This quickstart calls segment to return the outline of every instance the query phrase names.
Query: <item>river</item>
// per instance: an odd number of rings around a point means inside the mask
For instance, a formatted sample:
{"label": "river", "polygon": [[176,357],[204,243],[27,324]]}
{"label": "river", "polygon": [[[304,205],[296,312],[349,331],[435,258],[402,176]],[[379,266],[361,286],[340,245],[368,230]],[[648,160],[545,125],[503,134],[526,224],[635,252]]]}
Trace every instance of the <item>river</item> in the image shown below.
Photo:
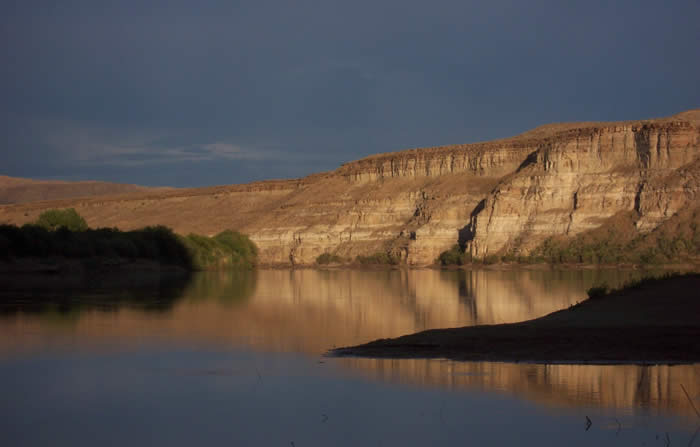
{"label": "river", "polygon": [[604,283],[615,287],[643,274],[632,270],[484,270],[464,271],[418,270],[321,270],[304,269],[198,273],[186,280],[144,278],[127,281],[101,281],[58,288],[44,285],[6,287],[0,294],[0,429],[2,445],[273,445],[285,446],[376,445],[690,445],[700,422],[690,402],[700,408],[700,365],[654,366],[618,365],[548,365],[430,360],[385,360],[325,357],[328,349],[434,328],[520,321],[535,318],[584,300],[587,288]]}

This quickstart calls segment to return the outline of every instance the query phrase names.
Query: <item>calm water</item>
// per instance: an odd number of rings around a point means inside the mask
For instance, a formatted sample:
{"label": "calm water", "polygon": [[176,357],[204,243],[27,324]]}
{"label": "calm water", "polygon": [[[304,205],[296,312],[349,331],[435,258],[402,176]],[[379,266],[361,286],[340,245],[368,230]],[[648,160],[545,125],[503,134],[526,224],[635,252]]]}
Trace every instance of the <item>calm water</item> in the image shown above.
{"label": "calm water", "polygon": [[[700,422],[681,388],[682,384],[700,409],[700,365],[642,367],[638,366],[544,365],[498,363],[464,363],[440,360],[384,360],[324,358],[327,349],[433,328],[518,321],[543,315],[583,300],[587,288],[604,282],[613,287],[640,274],[628,271],[365,271],[263,270],[255,272],[201,273],[188,280],[142,278],[65,287],[38,284],[30,289],[9,284],[0,293],[0,445],[9,445],[345,445],[668,445],[690,445]],[[593,423],[586,431],[586,416]]]}

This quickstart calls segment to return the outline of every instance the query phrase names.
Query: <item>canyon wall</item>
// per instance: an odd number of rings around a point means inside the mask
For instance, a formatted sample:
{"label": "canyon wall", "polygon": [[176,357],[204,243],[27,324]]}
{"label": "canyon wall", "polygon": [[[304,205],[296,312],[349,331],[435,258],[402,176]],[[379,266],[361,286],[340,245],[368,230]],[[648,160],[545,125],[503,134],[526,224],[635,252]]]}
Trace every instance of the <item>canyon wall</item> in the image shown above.
{"label": "canyon wall", "polygon": [[502,180],[486,197],[483,210],[472,219],[471,226],[474,237],[470,244],[472,254],[479,257],[509,249],[526,253],[548,237],[554,235],[573,235],[598,227],[605,220],[622,211],[636,211],[640,218],[637,223],[639,231],[649,231],[683,207],[697,205],[700,146],[697,123],[689,121],[669,121],[657,123],[612,124],[565,132],[543,143],[527,162],[516,171]]}
{"label": "canyon wall", "polygon": [[652,230],[682,208],[697,206],[700,187],[700,109],[663,119],[610,123],[577,123],[546,125],[515,137],[483,143],[414,149],[372,156],[346,164],[336,170],[299,179],[205,188],[142,192],[118,196],[30,203],[0,207],[0,222],[23,224],[34,220],[44,209],[74,207],[94,227],[117,227],[125,230],[162,223],[181,233],[215,234],[229,227],[248,234],[260,249],[260,261],[265,264],[310,264],[325,251],[347,258],[387,251],[410,265],[429,265],[443,251],[458,243],[479,257],[507,251],[526,253],[551,235],[574,235],[601,225],[609,217],[626,210],[638,212],[637,231],[644,232]]}

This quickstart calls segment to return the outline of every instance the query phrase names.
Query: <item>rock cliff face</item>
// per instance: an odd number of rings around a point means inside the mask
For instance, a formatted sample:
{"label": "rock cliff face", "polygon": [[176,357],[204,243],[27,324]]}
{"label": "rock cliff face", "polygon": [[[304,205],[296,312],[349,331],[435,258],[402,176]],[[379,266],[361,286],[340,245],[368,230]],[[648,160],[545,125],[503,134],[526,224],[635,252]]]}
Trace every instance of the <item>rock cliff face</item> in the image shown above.
{"label": "rock cliff face", "polygon": [[75,207],[92,226],[107,226],[128,229],[157,224],[170,225],[176,232],[211,234],[230,228],[247,233],[260,247],[260,261],[269,264],[310,264],[324,251],[347,257],[389,251],[411,265],[431,264],[441,252],[459,242],[478,257],[511,250],[525,254],[549,235],[572,235],[600,226],[605,219],[622,211],[638,211],[637,231],[650,231],[683,207],[697,206],[700,187],[700,109],[667,118],[633,122],[560,124],[543,126],[515,137],[484,143],[416,149],[377,155],[343,165],[333,172],[317,174],[298,180],[259,182],[246,185],[140,193],[110,198],[78,199],[0,207],[0,222],[21,223],[33,220],[44,208]]}
{"label": "rock cliff face", "polygon": [[666,120],[661,122],[611,124],[578,129],[559,134],[543,143],[518,170],[502,179],[486,198],[483,211],[474,216],[470,225],[475,238],[469,243],[473,255],[482,256],[511,249],[527,252],[550,235],[573,235],[599,226],[602,221],[622,211],[636,210],[641,217],[637,223],[639,231],[649,231],[684,206],[697,204],[700,147],[697,121]]}

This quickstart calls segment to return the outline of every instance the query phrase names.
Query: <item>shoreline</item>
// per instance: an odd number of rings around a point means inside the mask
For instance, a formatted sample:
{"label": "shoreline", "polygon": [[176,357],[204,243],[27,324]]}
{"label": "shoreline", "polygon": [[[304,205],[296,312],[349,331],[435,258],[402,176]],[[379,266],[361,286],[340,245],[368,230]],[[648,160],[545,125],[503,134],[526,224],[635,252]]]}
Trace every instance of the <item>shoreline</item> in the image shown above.
{"label": "shoreline", "polygon": [[[180,273],[194,273],[200,271],[222,270],[221,268],[189,269],[180,265],[167,263],[157,260],[145,258],[128,259],[128,258],[97,256],[85,258],[73,258],[58,256],[40,257],[0,258],[0,283],[7,277],[13,275],[20,277],[35,277],[39,278],[59,275],[64,276],[82,276],[88,274],[121,274],[157,272]],[[516,263],[498,264],[472,264],[460,266],[444,266],[435,264],[421,265],[347,264],[331,264],[327,265],[309,264],[271,264],[259,263],[253,265],[251,269],[275,270],[358,271],[418,271],[423,270],[446,271],[511,271],[515,270],[532,271],[585,271],[618,269],[628,271],[687,272],[700,271],[700,264],[672,264],[650,265],[622,264],[520,264]]]}
{"label": "shoreline", "polygon": [[700,274],[689,274],[653,280],[594,299],[589,299],[571,307],[536,319],[516,323],[429,330],[392,339],[380,339],[361,345],[330,350],[326,355],[342,357],[397,358],[443,358],[455,360],[579,364],[675,364],[700,362],[700,295]]}
{"label": "shoreline", "polygon": [[274,263],[266,264],[262,263],[255,266],[260,269],[277,270],[320,270],[324,271],[335,270],[385,271],[392,270],[425,270],[458,271],[486,270],[495,271],[526,270],[535,271],[558,270],[576,271],[587,270],[610,270],[614,269],[646,271],[661,270],[670,272],[677,271],[700,271],[700,264],[689,263],[649,265],[645,264],[550,264],[546,263],[534,264],[505,263],[495,264],[473,264],[458,266],[444,266],[437,264],[415,265],[400,264],[396,265],[374,264],[326,264],[322,265],[314,264],[282,264]]}

